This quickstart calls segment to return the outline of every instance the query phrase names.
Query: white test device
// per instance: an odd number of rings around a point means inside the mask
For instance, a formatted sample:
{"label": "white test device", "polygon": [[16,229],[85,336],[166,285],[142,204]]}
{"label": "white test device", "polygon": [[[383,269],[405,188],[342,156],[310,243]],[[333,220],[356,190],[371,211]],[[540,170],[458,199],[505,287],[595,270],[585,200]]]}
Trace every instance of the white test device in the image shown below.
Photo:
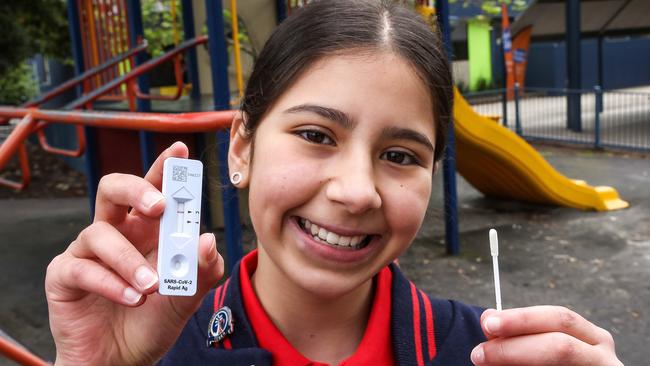
{"label": "white test device", "polygon": [[196,293],[197,285],[198,255],[198,248],[200,228],[200,217],[203,175],[203,166],[202,161],[170,157],[164,161],[163,174],[162,192],[166,200],[166,208],[160,221],[157,268],[159,279],[159,293],[163,295],[176,296],[192,296]]}
{"label": "white test device", "polygon": [[493,265],[494,281],[495,290],[496,306],[496,310],[501,311],[502,309],[501,297],[500,282],[499,274],[498,257],[498,240],[497,231],[494,229],[490,229],[489,232],[490,250],[492,258]]}

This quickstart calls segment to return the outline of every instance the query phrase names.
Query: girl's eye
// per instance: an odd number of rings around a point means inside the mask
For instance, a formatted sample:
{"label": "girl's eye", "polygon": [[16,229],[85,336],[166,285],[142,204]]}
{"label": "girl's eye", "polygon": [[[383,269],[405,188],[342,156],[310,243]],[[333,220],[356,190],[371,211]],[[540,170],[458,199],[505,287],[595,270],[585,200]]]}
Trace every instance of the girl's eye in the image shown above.
{"label": "girl's eye", "polygon": [[396,151],[388,151],[383,153],[380,158],[400,165],[408,165],[419,164],[415,156],[406,152],[400,151]]}
{"label": "girl's eye", "polygon": [[316,144],[335,145],[333,140],[326,134],[320,131],[316,130],[303,130],[296,133],[303,138],[308,141]]}

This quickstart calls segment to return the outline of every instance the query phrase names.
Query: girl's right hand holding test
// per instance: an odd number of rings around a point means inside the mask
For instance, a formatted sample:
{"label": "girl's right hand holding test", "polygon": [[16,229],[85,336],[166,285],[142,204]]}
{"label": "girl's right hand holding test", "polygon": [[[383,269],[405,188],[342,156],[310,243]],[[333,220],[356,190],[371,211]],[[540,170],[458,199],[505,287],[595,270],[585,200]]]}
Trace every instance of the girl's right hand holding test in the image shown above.
{"label": "girl's right hand holding test", "polygon": [[183,143],[175,143],[160,155],[144,178],[131,175],[113,174],[104,177],[99,184],[93,223],[82,231],[64,252],[55,258],[48,267],[45,284],[51,329],[57,348],[56,364],[153,364],[172,346],[189,318],[198,308],[205,293],[215,285],[225,272],[223,259],[217,251],[214,234],[202,234],[199,243],[198,291],[194,297],[169,297],[157,295],[158,281],[155,265],[157,254],[159,219],[166,205],[161,191],[163,162],[168,157],[188,158],[188,149]]}

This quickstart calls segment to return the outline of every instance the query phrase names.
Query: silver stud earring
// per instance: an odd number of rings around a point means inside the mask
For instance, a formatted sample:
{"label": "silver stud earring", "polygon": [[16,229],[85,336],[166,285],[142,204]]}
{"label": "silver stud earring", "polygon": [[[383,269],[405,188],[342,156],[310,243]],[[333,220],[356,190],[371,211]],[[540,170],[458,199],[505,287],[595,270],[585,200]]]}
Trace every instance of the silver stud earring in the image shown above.
{"label": "silver stud earring", "polygon": [[234,172],[233,174],[232,172],[230,179],[232,184],[236,186],[242,181],[242,174],[239,172]]}

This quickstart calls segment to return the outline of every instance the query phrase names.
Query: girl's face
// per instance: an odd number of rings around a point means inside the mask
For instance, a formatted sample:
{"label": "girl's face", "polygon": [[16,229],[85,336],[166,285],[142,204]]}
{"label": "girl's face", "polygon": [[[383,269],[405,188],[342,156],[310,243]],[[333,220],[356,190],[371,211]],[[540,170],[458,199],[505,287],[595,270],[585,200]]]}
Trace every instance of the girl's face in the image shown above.
{"label": "girl's face", "polygon": [[[430,194],[434,161],[433,146],[435,139],[433,109],[429,92],[408,63],[392,52],[357,55],[337,55],[324,58],[313,65],[273,104],[256,131],[253,143],[233,133],[230,161],[232,171],[242,171],[250,188],[249,204],[252,221],[258,239],[260,271],[264,265],[264,273],[283,283],[289,282],[326,299],[348,293],[366,282],[383,267],[395,259],[410,245],[424,218]],[[234,129],[242,122],[235,120]]]}

